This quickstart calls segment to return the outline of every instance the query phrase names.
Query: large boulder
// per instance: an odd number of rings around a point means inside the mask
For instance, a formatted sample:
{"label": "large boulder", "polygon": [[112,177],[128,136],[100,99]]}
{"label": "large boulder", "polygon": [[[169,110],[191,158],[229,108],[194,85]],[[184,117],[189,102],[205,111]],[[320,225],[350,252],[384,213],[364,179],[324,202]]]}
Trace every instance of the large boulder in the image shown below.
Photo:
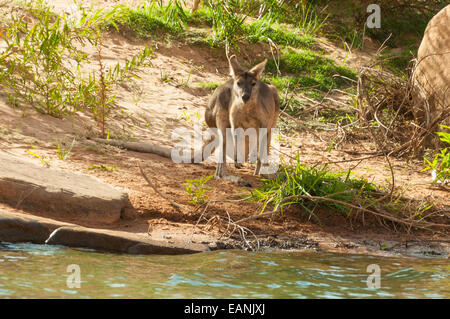
{"label": "large boulder", "polygon": [[423,95],[427,100],[430,107],[430,113],[434,118],[442,109],[450,107],[450,5],[448,5],[431,19],[426,28],[423,39],[418,50],[418,60],[415,73],[415,79],[417,84],[421,87],[421,91]]}
{"label": "large boulder", "polygon": [[125,191],[106,184],[91,176],[68,171],[44,167],[29,162],[15,156],[0,152],[0,201],[14,207],[26,210],[35,214],[61,220],[79,223],[86,222],[113,223],[119,220],[123,211],[129,206],[128,196]]}

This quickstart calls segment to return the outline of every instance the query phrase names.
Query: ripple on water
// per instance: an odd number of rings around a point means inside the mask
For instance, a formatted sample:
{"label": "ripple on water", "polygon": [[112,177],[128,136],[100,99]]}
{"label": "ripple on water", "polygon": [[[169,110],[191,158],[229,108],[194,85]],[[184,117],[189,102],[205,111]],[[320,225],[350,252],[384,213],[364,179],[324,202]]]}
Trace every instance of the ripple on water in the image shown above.
{"label": "ripple on water", "polygon": [[323,294],[319,294],[315,296],[319,298],[334,299],[341,299],[345,297],[343,294],[336,292],[324,292]]}
{"label": "ripple on water", "polygon": [[270,261],[263,260],[260,262],[268,265],[271,266],[278,266],[278,264],[272,261]]}
{"label": "ripple on water", "polygon": [[376,292],[376,296],[377,295],[384,298],[391,297],[395,297],[395,295],[387,292],[381,291],[380,292]]}
{"label": "ripple on water", "polygon": [[24,260],[28,258],[24,256],[5,255],[2,256],[8,259],[8,261],[12,261],[15,262],[19,260]]}
{"label": "ripple on water", "polygon": [[318,285],[312,282],[306,281],[299,280],[301,281],[296,281],[295,283],[298,287],[303,288],[309,288],[311,286],[316,286]]}
{"label": "ripple on water", "polygon": [[108,287],[115,288],[120,288],[128,286],[126,285],[128,284],[120,283],[111,283],[106,285],[110,286]]}
{"label": "ripple on water", "polygon": [[30,243],[0,243],[0,250],[3,250],[17,252],[25,252],[33,255],[48,256],[64,253],[64,249],[65,247],[57,245],[34,244]]}
{"label": "ripple on water", "polygon": [[266,285],[267,287],[272,289],[276,289],[281,287],[281,285],[273,283],[274,284],[270,284]]}
{"label": "ripple on water", "polygon": [[227,260],[227,258],[223,258],[221,259],[217,259],[214,261],[221,262],[226,262]]}
{"label": "ripple on water", "polygon": [[11,296],[13,295],[13,291],[6,289],[4,289],[0,288],[0,295],[3,296]]}
{"label": "ripple on water", "polygon": [[423,273],[416,271],[412,268],[410,267],[408,268],[402,269],[391,273],[385,274],[385,277],[402,278],[416,278],[424,275]]}
{"label": "ripple on water", "polygon": [[50,292],[56,292],[56,290],[51,288],[43,288],[43,290]]}
{"label": "ripple on water", "polygon": [[176,274],[172,274],[168,281],[161,284],[168,286],[177,286],[181,284],[185,284],[193,286],[201,286],[218,287],[237,288],[239,289],[244,287],[240,285],[223,282],[224,281],[214,280],[208,281],[194,280],[190,278],[181,276]]}

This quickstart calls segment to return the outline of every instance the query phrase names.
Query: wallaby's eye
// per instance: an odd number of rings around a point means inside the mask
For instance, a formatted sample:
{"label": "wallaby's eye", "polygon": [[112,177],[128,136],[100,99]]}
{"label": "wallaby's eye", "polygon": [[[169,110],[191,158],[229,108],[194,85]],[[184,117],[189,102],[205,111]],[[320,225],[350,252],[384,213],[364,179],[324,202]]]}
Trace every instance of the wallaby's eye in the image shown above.
{"label": "wallaby's eye", "polygon": [[242,86],[243,84],[243,82],[241,81],[239,81],[237,82],[238,86]]}
{"label": "wallaby's eye", "polygon": [[252,82],[252,86],[255,86],[256,85],[256,81],[254,82]]}

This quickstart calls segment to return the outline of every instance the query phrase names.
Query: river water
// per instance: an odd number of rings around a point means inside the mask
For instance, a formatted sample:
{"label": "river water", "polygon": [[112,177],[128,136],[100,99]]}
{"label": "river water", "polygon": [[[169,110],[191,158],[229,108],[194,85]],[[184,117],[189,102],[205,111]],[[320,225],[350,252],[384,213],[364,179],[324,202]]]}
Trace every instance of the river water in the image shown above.
{"label": "river water", "polygon": [[[131,255],[104,253],[87,250],[48,245],[0,243],[0,298],[450,298],[450,268],[448,259],[437,258],[385,257],[313,252],[250,252],[231,250],[177,256]],[[373,265],[371,272],[366,271],[369,265]],[[377,266],[381,276],[376,277]],[[77,289],[77,277],[80,281]]]}

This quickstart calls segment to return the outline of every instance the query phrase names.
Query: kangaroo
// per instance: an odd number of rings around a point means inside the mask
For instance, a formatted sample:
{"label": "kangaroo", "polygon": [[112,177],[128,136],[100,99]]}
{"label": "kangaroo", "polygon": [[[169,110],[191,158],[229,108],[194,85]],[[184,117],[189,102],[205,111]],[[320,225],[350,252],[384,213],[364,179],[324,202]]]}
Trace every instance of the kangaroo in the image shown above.
{"label": "kangaroo", "polygon": [[[240,169],[241,165],[237,159],[238,134],[240,129],[246,130],[250,128],[256,129],[256,165],[254,174],[259,176],[263,157],[263,150],[262,146],[266,146],[266,154],[269,154],[271,134],[271,129],[275,127],[280,113],[279,98],[277,90],[274,86],[263,83],[260,79],[265,67],[267,60],[260,63],[249,70],[243,70],[234,55],[229,58],[230,71],[232,78],[217,88],[215,90],[210,98],[205,110],[205,122],[211,128],[217,128],[222,136],[222,157],[217,165],[215,177],[231,181],[237,184],[248,186],[252,186],[242,178],[228,174],[226,164],[226,157],[227,129],[231,129],[234,152],[234,166]],[[137,151],[157,154],[171,159],[172,149],[158,145],[126,142],[116,140],[91,138],[96,141]],[[213,136],[202,145],[201,154],[197,152],[191,152],[191,163],[195,163],[197,158],[202,158],[206,146],[211,145],[211,153],[219,143],[210,143],[216,138]],[[260,136],[260,129],[266,129],[267,134]],[[246,142],[245,159],[247,159],[248,147]]]}
{"label": "kangaroo", "polygon": [[[267,154],[269,154],[271,131],[276,125],[280,113],[279,98],[277,90],[273,85],[263,83],[260,79],[266,65],[267,59],[248,70],[243,69],[238,62],[236,56],[232,55],[229,59],[230,72],[233,77],[216,89],[209,100],[205,113],[205,121],[210,128],[217,128],[220,132],[223,138],[221,160],[217,165],[215,177],[227,180],[244,185],[249,186],[249,184],[241,178],[234,176],[228,174],[226,164],[226,132],[227,128],[231,130],[233,136],[234,152],[234,163],[236,168],[241,168],[241,164],[237,160],[237,144],[238,134],[236,134],[236,129],[241,128],[245,130],[251,128],[255,128],[257,135],[256,160],[255,175],[260,175],[261,162],[263,151],[262,147],[263,141],[267,148]],[[260,129],[263,128],[267,130],[267,135],[260,138]],[[203,149],[208,144],[211,140],[205,142]],[[245,158],[247,158],[248,149],[246,149]]]}

